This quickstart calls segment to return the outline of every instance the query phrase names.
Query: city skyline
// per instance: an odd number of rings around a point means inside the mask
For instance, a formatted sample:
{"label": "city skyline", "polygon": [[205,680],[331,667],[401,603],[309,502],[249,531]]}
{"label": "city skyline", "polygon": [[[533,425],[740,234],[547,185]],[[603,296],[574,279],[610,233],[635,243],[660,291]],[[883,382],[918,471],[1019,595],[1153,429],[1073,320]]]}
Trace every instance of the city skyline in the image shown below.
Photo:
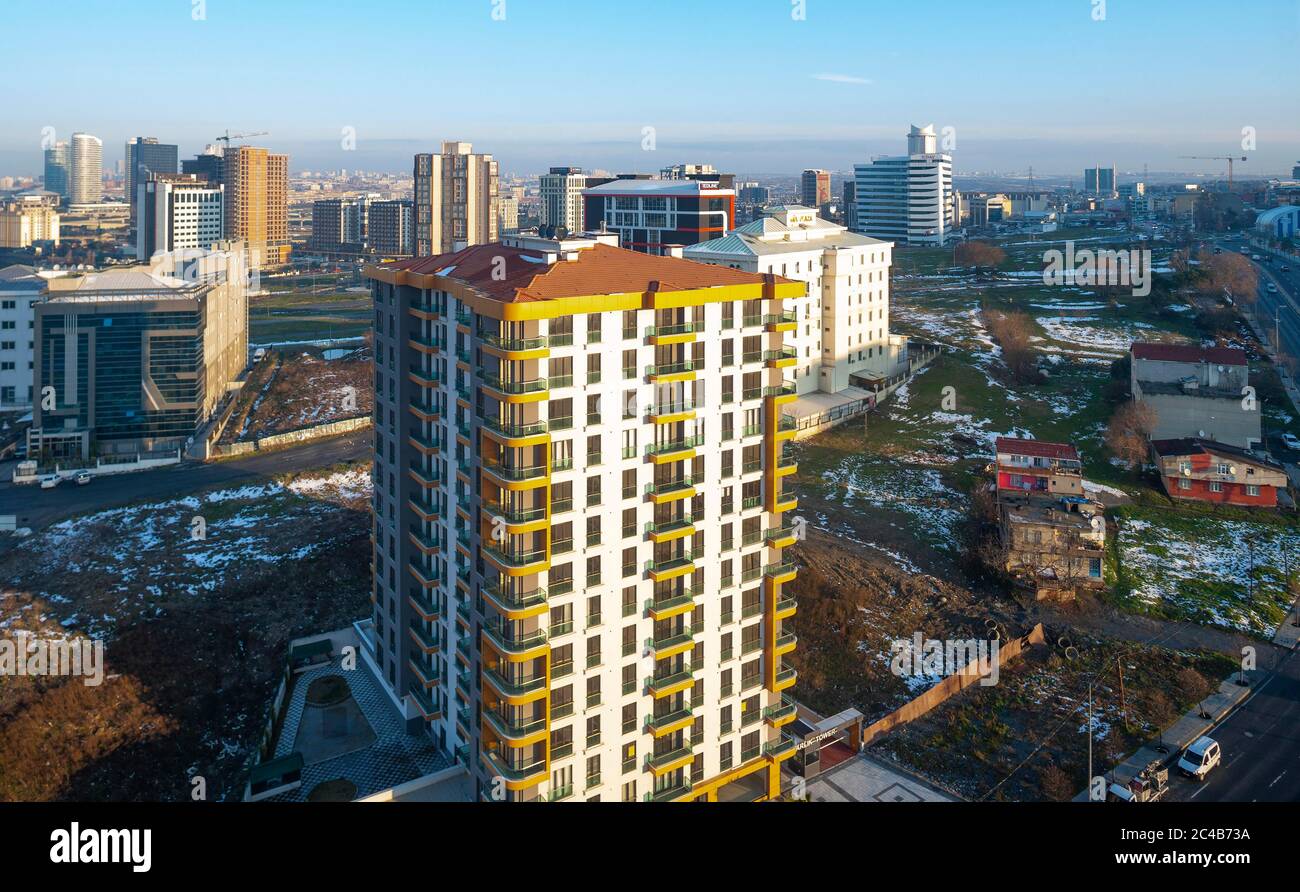
{"label": "city skyline", "polygon": [[[22,176],[39,172],[42,134],[92,133],[106,142],[105,166],[112,167],[127,140],[144,132],[180,145],[182,157],[193,155],[226,129],[270,131],[257,142],[294,157],[293,169],[410,170],[410,156],[447,140],[471,141],[500,160],[503,174],[538,173],[554,163],[654,171],[675,159],[700,157],[726,169],[758,174],[817,167],[840,171],[891,149],[910,124],[953,128],[955,172],[996,169],[1068,174],[1104,162],[1131,169],[1217,173],[1216,164],[1182,160],[1179,156],[1236,153],[1248,126],[1257,140],[1242,175],[1281,174],[1294,163],[1300,136],[1293,98],[1273,69],[1300,31],[1300,13],[1289,0],[1263,0],[1261,15],[1279,27],[1261,32],[1229,17],[1207,30],[1189,5],[1158,0],[1135,7],[1111,2],[1104,21],[1093,20],[1093,4],[1000,4],[996,9],[943,2],[934,15],[944,28],[915,29],[906,11],[815,0],[798,21],[791,3],[689,5],[672,0],[660,14],[579,1],[561,15],[521,0],[467,4],[430,13],[405,0],[380,0],[362,20],[297,1],[259,10],[241,0],[212,0],[196,22],[189,5],[152,2],[147,33],[81,3],[80,21],[118,49],[113,65],[71,57],[6,102],[10,126],[0,138],[0,170]],[[122,92],[157,61],[156,45],[194,49],[168,61],[174,85],[199,78],[218,49],[228,77],[200,103],[156,101],[127,112],[102,96]],[[268,83],[302,83],[304,55],[360,47],[359,63],[312,69],[312,87],[269,111],[250,112],[243,100]],[[439,67],[423,62],[402,70],[371,63],[408,45],[393,35],[393,21],[409,22],[399,33],[421,34],[421,23],[463,34],[465,41],[439,47]],[[531,60],[548,40],[593,46],[634,28],[639,41],[620,48],[617,63],[592,63],[588,53],[560,54],[546,64],[550,85],[539,89]],[[702,78],[673,39],[687,23],[724,37],[726,68]],[[41,7],[22,2],[7,12],[16,32],[40,25]],[[39,44],[14,47],[18,67],[38,64]],[[245,38],[253,16],[277,54]],[[469,49],[486,39],[496,48],[487,67]],[[857,52],[845,52],[845,35],[868,34]],[[917,59],[927,59],[936,76],[918,78]],[[1217,57],[1225,61],[1186,67],[1186,59]],[[429,103],[428,117],[410,113],[421,100]],[[655,151],[645,151],[647,128],[653,128]],[[987,55],[990,45],[1006,51],[996,62]],[[97,91],[71,88],[91,81]]]}

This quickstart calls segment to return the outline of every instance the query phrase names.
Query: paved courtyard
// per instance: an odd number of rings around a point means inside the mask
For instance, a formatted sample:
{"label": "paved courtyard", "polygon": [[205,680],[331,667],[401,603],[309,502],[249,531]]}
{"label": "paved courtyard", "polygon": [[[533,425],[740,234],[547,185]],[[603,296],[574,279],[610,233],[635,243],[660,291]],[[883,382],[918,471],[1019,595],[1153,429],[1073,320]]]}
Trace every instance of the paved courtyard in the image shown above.
{"label": "paved courtyard", "polygon": [[[298,746],[305,759],[300,789],[272,797],[272,801],[306,801],[308,795],[319,783],[343,777],[357,785],[357,798],[365,797],[446,768],[452,763],[449,755],[441,752],[427,736],[408,734],[392,705],[366,668],[343,670],[337,658],[329,663],[304,672],[296,677],[275,751],[275,757],[288,756]],[[304,713],[320,711],[318,707],[306,707],[305,698],[312,681],[328,675],[339,675],[347,681],[356,707],[348,706],[348,713],[355,717],[358,712],[373,733],[373,741],[363,744],[370,736],[358,730],[355,719],[349,724],[347,744],[337,745],[350,751],[312,762],[313,754],[327,754],[331,748],[326,741],[315,739],[320,735],[329,735],[329,722],[311,714],[304,723]]]}
{"label": "paved courtyard", "polygon": [[887,763],[865,755],[860,755],[848,759],[809,781],[807,791],[812,802],[948,802],[959,801],[953,796],[943,792],[910,774],[893,767]]}

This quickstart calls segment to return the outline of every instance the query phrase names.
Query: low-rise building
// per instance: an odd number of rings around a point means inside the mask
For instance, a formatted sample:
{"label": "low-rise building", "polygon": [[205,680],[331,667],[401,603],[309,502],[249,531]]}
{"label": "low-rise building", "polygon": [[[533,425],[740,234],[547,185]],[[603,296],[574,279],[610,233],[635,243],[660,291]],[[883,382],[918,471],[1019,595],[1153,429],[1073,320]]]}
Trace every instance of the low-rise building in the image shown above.
{"label": "low-rise building", "polygon": [[59,195],[49,192],[35,192],[21,195],[0,205],[0,248],[24,249],[40,242],[52,242],[56,248],[60,241]]}
{"label": "low-rise building", "polygon": [[1158,439],[1151,443],[1153,461],[1157,467],[1164,490],[1171,498],[1254,507],[1275,507],[1278,503],[1278,491],[1286,488],[1288,479],[1283,467],[1272,460],[1236,447],[1200,438]]}
{"label": "low-rise building", "polygon": [[999,500],[1006,498],[1043,498],[1055,499],[1065,496],[1084,496],[1082,466],[1078,451],[1073,445],[1053,442],[999,436],[995,442],[997,486]]}
{"label": "low-rise building", "polygon": [[1001,532],[1007,572],[1026,579],[1040,592],[1051,589],[1100,586],[1103,582],[1102,566],[1106,537],[1103,506],[1084,497],[1066,496],[1050,502],[1025,499],[1004,502],[1000,508]]}
{"label": "low-rise building", "polygon": [[29,434],[30,455],[49,461],[146,454],[181,449],[207,422],[247,363],[248,309],[243,244],[226,242],[197,259],[158,254],[150,267],[142,265],[50,280],[43,298],[35,304],[33,424]]}
{"label": "low-rise building", "polygon": [[1249,386],[1249,368],[1246,352],[1236,348],[1137,342],[1131,346],[1131,392],[1134,399],[1152,408],[1156,415],[1156,422],[1150,435],[1153,440],[1188,438],[1200,438],[1248,449],[1262,442],[1260,408]]}

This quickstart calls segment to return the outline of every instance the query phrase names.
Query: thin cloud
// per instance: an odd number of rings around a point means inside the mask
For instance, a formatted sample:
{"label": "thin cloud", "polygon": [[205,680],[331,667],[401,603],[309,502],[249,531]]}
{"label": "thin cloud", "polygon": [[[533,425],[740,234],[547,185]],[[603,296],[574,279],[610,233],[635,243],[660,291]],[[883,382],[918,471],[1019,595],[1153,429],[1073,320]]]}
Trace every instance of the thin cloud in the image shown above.
{"label": "thin cloud", "polygon": [[850,75],[834,73],[823,73],[812,76],[817,80],[838,83],[868,85],[874,82],[869,79]]}

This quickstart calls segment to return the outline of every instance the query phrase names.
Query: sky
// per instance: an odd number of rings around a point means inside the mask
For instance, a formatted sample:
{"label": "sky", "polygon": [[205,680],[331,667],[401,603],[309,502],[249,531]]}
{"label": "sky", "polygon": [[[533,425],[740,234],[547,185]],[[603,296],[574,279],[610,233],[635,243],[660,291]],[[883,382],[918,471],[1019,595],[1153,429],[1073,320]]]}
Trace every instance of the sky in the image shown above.
{"label": "sky", "polygon": [[[644,172],[689,160],[744,174],[794,174],[806,166],[844,170],[875,155],[902,153],[909,124],[951,128],[955,171],[1080,175],[1081,167],[1113,163],[1123,170],[1219,172],[1222,162],[1179,159],[1180,155],[1247,155],[1240,173],[1284,174],[1300,161],[1300,101],[1294,60],[1300,41],[1300,0],[785,0],[81,0],[2,0],[0,23],[8,37],[0,57],[0,173],[39,174],[42,133],[89,132],[104,139],[106,165],[121,157],[125,140],[141,134],[180,144],[182,158],[192,156],[223,131],[268,131],[248,143],[291,153],[291,170],[351,169],[409,171],[413,152],[436,150],[441,140],[464,140],[497,157],[505,173],[527,174],[555,164]],[[1243,128],[1253,128],[1254,148],[1243,149]]]}

